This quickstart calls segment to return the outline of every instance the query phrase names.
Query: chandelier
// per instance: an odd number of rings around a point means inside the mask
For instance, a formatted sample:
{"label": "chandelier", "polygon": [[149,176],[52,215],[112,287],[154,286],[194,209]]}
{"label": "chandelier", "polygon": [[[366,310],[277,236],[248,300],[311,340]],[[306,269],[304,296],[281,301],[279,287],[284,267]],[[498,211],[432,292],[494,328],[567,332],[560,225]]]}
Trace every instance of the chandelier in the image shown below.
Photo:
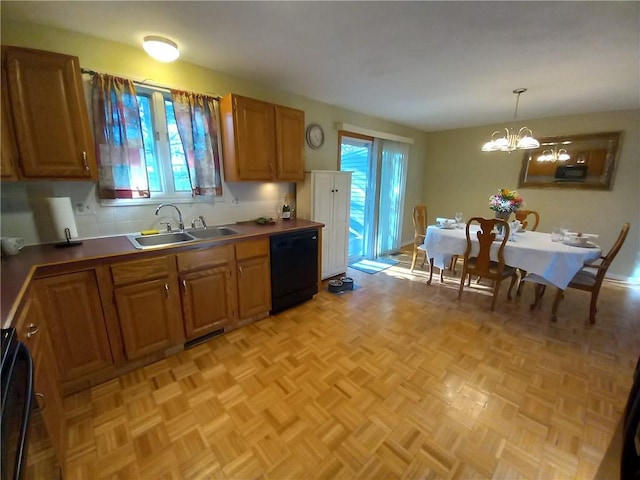
{"label": "chandelier", "polygon": [[566,149],[562,148],[558,149],[555,146],[551,149],[546,149],[538,156],[537,161],[540,162],[551,162],[555,163],[557,161],[563,162],[569,160],[570,156]]}
{"label": "chandelier", "polygon": [[[510,152],[519,149],[531,149],[540,147],[539,141],[534,138],[531,129],[523,127],[516,131],[514,128],[510,127],[500,131],[496,131],[492,133],[490,141],[483,145],[482,151],[497,151]],[[513,93],[517,95],[514,117],[514,123],[517,118],[518,107],[520,95],[528,90],[525,88],[513,89]]]}

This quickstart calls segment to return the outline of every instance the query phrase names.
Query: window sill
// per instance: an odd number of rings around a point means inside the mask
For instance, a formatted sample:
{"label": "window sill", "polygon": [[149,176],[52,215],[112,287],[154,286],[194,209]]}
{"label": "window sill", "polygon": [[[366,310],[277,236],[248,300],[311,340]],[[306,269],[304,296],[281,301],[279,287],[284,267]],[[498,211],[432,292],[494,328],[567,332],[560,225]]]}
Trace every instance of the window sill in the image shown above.
{"label": "window sill", "polygon": [[224,197],[224,196],[215,197],[203,196],[192,196],[188,194],[186,195],[176,195],[172,196],[164,195],[155,195],[150,198],[124,199],[99,199],[99,204],[104,207],[124,207],[133,206],[156,205],[163,203],[184,204],[207,203],[211,203],[213,199],[217,203],[226,203]]}

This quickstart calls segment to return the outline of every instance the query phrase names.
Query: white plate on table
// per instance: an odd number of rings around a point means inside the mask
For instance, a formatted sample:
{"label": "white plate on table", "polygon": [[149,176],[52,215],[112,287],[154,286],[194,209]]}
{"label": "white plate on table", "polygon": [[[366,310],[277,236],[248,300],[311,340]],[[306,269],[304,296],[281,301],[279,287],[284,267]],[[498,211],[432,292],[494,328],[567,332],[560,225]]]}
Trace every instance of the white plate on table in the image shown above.
{"label": "white plate on table", "polygon": [[456,227],[456,225],[454,224],[440,224],[439,223],[438,228],[443,229],[455,229]]}
{"label": "white plate on table", "polygon": [[576,247],[587,248],[600,248],[595,244],[589,241],[574,241],[566,239],[562,240],[563,244]]}

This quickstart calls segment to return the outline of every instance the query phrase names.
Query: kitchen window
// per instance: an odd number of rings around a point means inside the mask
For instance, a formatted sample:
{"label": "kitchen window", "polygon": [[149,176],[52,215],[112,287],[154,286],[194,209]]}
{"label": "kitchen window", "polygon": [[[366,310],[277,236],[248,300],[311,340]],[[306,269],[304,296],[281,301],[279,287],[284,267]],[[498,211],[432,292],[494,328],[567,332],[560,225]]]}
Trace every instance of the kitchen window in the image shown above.
{"label": "kitchen window", "polygon": [[183,91],[138,84],[129,79],[92,72],[91,103],[99,171],[98,190],[102,203],[110,206],[155,203],[159,201],[190,202],[201,196],[222,196],[222,185],[219,153],[219,106],[217,97]]}
{"label": "kitchen window", "polygon": [[154,202],[160,197],[185,197],[191,199],[191,187],[185,154],[178,131],[171,98],[169,93],[156,90],[147,87],[141,88],[136,88],[143,139],[149,188]]}

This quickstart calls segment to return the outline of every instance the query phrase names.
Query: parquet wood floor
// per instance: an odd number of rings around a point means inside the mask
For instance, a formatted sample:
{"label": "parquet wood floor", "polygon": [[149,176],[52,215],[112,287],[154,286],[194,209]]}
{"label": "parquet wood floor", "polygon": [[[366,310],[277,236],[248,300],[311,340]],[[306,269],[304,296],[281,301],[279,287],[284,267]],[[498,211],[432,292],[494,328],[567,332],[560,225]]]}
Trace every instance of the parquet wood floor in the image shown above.
{"label": "parquet wood floor", "polygon": [[624,406],[633,370],[640,351],[640,289],[609,282],[602,289],[596,326],[587,327],[588,295],[574,290],[567,293],[556,324],[549,323],[552,295],[548,294],[540,311],[529,312],[534,290],[526,285],[521,297],[507,302],[505,288],[491,313],[489,291],[473,284],[457,301],[458,277],[445,276],[445,283],[425,284],[426,272],[409,273],[408,255],[402,255],[400,264],[374,275],[349,270],[359,289],[337,295],[324,290],[311,301],[65,399],[69,440],[66,479],[256,479],[527,478],[531,479],[608,478],[617,476],[615,452],[609,473],[605,465]]}

